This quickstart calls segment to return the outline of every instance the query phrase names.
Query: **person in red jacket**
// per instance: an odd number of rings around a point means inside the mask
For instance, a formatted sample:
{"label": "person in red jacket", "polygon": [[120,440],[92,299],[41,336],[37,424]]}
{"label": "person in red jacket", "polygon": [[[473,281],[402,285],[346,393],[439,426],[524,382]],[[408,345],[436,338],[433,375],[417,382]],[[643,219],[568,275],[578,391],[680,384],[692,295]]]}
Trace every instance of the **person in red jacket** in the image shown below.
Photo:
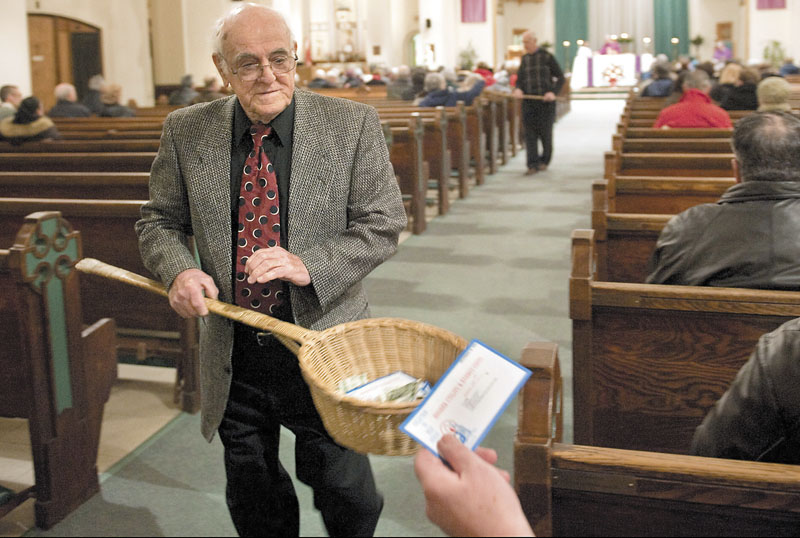
{"label": "person in red jacket", "polygon": [[698,70],[688,74],[683,83],[683,94],[679,102],[662,109],[655,123],[654,128],[732,128],[732,124],[728,113],[720,107],[712,103],[708,94],[711,88],[710,80],[706,71]]}

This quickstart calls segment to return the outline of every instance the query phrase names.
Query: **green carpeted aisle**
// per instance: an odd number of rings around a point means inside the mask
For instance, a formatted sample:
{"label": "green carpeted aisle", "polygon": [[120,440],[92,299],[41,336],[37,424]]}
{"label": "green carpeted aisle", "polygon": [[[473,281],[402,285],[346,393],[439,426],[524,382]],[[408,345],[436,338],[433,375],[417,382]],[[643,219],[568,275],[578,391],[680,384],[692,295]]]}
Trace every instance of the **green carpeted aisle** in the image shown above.
{"label": "green carpeted aisle", "polygon": [[[523,151],[482,186],[474,188],[468,197],[453,204],[449,214],[432,220],[425,234],[411,237],[401,245],[396,256],[373,272],[366,281],[373,315],[410,318],[440,326],[469,339],[478,338],[516,360],[525,342],[547,340],[559,343],[566,395],[565,408],[567,440],[571,440],[571,325],[568,315],[569,236],[573,229],[590,226],[591,181],[602,177],[604,151],[610,149],[611,136],[624,101],[588,101],[573,101],[571,112],[556,125],[554,159],[548,171],[526,178]],[[199,434],[199,417],[182,415],[104,475],[101,492],[48,532],[30,531],[31,536],[220,536],[235,534],[224,503],[224,475],[221,444],[216,440],[209,447]],[[372,457],[376,479],[387,500],[377,534],[383,536],[436,536],[441,534],[424,516],[424,501],[413,473],[412,458]],[[483,444],[499,451],[501,466],[510,470],[517,409],[509,408]],[[310,489],[297,484],[302,513],[301,533],[306,536],[326,535],[320,519],[312,507]],[[282,451],[286,469],[293,472],[293,437],[284,433]]]}

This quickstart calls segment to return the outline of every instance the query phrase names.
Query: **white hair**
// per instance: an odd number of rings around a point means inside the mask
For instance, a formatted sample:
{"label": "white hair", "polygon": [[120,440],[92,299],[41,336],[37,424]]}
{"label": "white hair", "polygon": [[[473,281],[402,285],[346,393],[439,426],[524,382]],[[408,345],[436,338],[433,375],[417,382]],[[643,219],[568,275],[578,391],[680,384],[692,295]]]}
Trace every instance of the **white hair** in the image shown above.
{"label": "white hair", "polygon": [[213,46],[213,52],[224,60],[223,50],[223,46],[226,36],[225,27],[234,19],[245,10],[254,9],[261,9],[266,11],[279,18],[289,35],[292,45],[296,41],[293,33],[284,15],[277,10],[263,5],[247,2],[249,3],[241,3],[233,7],[224,15],[217,20],[214,25]]}
{"label": "white hair", "polygon": [[56,86],[54,90],[54,94],[57,100],[71,100],[76,97],[76,92],[75,88],[72,84],[68,83],[61,83]]}

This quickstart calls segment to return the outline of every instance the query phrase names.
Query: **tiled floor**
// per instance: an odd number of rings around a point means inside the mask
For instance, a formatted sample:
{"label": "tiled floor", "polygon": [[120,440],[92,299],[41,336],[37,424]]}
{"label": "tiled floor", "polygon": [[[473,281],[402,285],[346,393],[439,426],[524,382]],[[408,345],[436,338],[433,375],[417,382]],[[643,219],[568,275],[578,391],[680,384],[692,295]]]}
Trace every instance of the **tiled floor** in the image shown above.
{"label": "tiled floor", "polygon": [[[181,412],[173,400],[173,389],[176,371],[172,368],[119,364],[118,379],[112,388],[111,395],[105,407],[98,458],[98,471],[103,473],[147,439]],[[18,491],[34,484],[27,420],[22,419],[0,419],[0,485]],[[34,525],[33,500],[29,500],[0,520],[0,537],[20,536]]]}

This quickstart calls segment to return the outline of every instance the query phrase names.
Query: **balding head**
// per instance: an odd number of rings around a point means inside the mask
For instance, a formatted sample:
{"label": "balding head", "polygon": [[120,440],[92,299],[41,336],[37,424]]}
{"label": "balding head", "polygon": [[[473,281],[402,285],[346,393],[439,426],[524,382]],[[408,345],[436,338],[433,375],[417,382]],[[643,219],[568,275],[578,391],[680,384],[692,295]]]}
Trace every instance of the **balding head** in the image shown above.
{"label": "balding head", "polygon": [[800,120],[791,114],[779,112],[757,112],[744,117],[737,122],[732,137],[732,146],[738,163],[739,175],[742,181],[800,181]]}
{"label": "balding head", "polygon": [[684,91],[688,89],[697,89],[706,93],[710,90],[711,86],[710,78],[706,72],[701,70],[697,70],[687,74],[682,83],[682,87]]}
{"label": "balding head", "polygon": [[231,30],[240,22],[249,20],[253,17],[258,17],[270,23],[271,29],[277,32],[285,33],[287,41],[293,44],[295,42],[294,37],[284,16],[278,11],[269,7],[253,3],[243,3],[237,5],[228,11],[228,13],[216,21],[214,31],[214,53],[224,57],[225,44]]}
{"label": "balding head", "polygon": [[538,48],[538,43],[537,38],[535,33],[531,31],[526,31],[522,36],[522,42],[526,53],[534,53]]}
{"label": "balding head", "polygon": [[75,88],[72,84],[68,83],[61,83],[56,86],[54,90],[54,94],[57,100],[63,101],[76,102],[77,100],[77,93]]}

